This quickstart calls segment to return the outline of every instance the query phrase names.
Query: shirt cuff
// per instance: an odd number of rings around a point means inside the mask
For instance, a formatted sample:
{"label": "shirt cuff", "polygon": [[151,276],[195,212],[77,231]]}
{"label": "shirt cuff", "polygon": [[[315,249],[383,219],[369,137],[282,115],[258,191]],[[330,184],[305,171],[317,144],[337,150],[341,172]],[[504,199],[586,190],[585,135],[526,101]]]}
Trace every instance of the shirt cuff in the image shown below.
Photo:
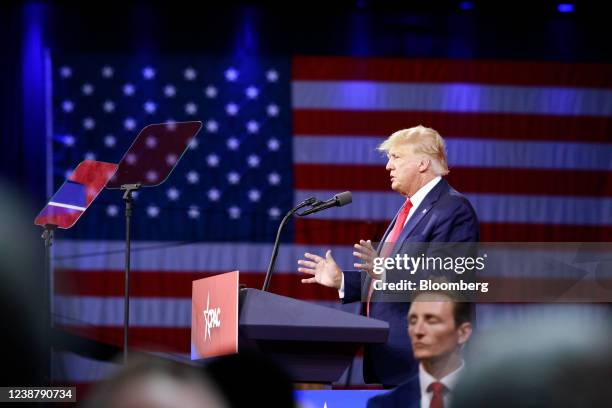
{"label": "shirt cuff", "polygon": [[338,291],[340,300],[341,299],[343,299],[345,295],[344,290],[344,273],[342,273],[341,280],[341,285]]}

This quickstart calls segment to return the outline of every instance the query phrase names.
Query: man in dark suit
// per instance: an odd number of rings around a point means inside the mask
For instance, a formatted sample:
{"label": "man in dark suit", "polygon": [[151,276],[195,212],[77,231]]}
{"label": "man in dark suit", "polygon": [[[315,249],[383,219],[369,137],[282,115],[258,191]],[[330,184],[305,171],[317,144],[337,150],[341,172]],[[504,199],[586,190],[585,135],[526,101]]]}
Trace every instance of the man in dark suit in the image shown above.
{"label": "man in dark suit", "polygon": [[408,330],[415,359],[420,362],[418,373],[390,392],[371,398],[368,402],[368,408],[393,408],[397,407],[432,408],[448,408],[450,398],[464,365],[461,355],[461,350],[472,334],[473,310],[470,303],[454,301],[456,294],[446,292],[422,292],[415,297],[408,314]]}
{"label": "man in dark suit", "polygon": [[369,241],[362,240],[356,244],[354,255],[361,261],[354,264],[356,271],[343,271],[335,262],[329,250],[324,257],[306,252],[304,259],[298,261],[298,271],[313,276],[303,279],[302,283],[316,283],[338,289],[342,302],[365,301],[365,315],[389,322],[390,330],[386,344],[367,346],[364,353],[364,381],[371,383],[381,383],[388,388],[394,386],[417,374],[417,365],[413,357],[407,333],[406,315],[410,306],[409,302],[375,302],[380,295],[373,289],[373,282],[382,278],[373,272],[373,262],[375,257],[392,257],[412,251],[414,243],[457,242],[477,242],[479,237],[478,221],[475,212],[467,199],[451,187],[442,177],[449,172],[447,164],[444,140],[435,130],[421,126],[397,131],[380,145],[379,150],[387,154],[388,160],[386,167],[390,174],[391,188],[407,199],[396,214],[376,250]]}

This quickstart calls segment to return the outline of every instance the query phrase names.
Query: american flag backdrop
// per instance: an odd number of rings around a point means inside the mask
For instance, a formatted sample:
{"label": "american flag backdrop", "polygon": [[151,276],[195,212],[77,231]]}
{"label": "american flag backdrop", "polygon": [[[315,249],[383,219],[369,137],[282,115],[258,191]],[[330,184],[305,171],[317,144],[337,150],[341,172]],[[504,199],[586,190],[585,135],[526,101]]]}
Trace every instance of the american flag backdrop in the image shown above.
{"label": "american flag backdrop", "polygon": [[[278,222],[289,208],[311,195],[323,200],[344,189],[353,191],[353,204],[294,220],[284,235],[271,290],[280,294],[336,306],[337,292],[314,285],[301,285],[295,263],[306,250],[320,253],[330,247],[340,266],[352,266],[352,244],[360,239],[378,240],[403,200],[390,190],[384,157],[374,149],[383,139],[396,130],[422,124],[437,129],[446,140],[450,168],[449,183],[469,197],[480,219],[482,241],[611,241],[612,235],[612,67],[608,65],[533,62],[402,59],[362,59],[342,57],[303,57],[248,60],[170,56],[154,61],[139,61],[133,57],[94,55],[85,57],[55,56],[52,70],[53,188],[59,187],[73,167],[86,157],[117,163],[140,129],[148,124],[168,121],[201,120],[204,126],[168,180],[158,188],[139,190],[135,203],[131,289],[131,343],[136,347],[188,355],[190,342],[191,280],[239,268],[241,282],[251,287],[261,287]],[[104,191],[72,230],[58,232],[54,249],[54,318],[56,325],[91,338],[118,345],[122,344],[124,235],[123,203],[119,191]],[[64,352],[59,354],[56,375],[70,383],[89,383],[103,377],[113,365]],[[513,306],[492,306],[479,311],[482,323],[518,313]],[[583,307],[585,318],[605,315]]]}

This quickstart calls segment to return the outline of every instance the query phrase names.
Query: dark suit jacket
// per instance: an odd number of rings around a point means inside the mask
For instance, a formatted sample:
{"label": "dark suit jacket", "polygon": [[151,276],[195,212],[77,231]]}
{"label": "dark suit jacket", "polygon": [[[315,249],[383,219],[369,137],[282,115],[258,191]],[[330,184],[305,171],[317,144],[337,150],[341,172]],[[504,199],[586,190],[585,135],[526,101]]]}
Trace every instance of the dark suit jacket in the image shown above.
{"label": "dark suit jacket", "polygon": [[[476,214],[468,199],[452,188],[443,178],[427,195],[413,214],[403,229],[389,257],[413,251],[414,243],[451,242],[477,242],[479,238],[479,227]],[[418,364],[413,358],[410,341],[407,332],[407,314],[410,304],[406,302],[376,302],[377,291],[374,291],[370,311],[370,317],[388,322],[390,326],[389,336],[386,344],[367,346],[364,352],[364,380],[369,383],[380,383],[390,386],[395,386],[418,374]],[[343,303],[361,301],[362,297],[366,298],[370,282],[369,276],[358,271],[344,271],[344,295]],[[395,222],[397,213],[384,235],[381,242],[385,241]]]}
{"label": "dark suit jacket", "polygon": [[421,397],[420,392],[420,386],[418,374],[389,392],[375,396],[368,400],[367,404],[367,408],[420,408]]}

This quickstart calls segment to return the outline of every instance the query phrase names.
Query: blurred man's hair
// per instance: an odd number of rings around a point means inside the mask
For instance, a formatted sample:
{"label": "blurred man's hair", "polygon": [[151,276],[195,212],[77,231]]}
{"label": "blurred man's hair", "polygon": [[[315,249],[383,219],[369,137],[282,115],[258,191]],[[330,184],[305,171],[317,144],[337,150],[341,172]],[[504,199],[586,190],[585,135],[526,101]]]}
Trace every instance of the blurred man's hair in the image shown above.
{"label": "blurred man's hair", "polygon": [[[439,296],[447,297],[448,301],[453,303],[453,315],[456,327],[464,323],[474,323],[474,306],[472,302],[467,302],[460,293],[452,291],[435,291],[417,291],[412,298],[412,302],[419,301],[445,301],[439,299]],[[417,299],[420,297],[426,297],[427,295],[433,298],[431,300]]]}

